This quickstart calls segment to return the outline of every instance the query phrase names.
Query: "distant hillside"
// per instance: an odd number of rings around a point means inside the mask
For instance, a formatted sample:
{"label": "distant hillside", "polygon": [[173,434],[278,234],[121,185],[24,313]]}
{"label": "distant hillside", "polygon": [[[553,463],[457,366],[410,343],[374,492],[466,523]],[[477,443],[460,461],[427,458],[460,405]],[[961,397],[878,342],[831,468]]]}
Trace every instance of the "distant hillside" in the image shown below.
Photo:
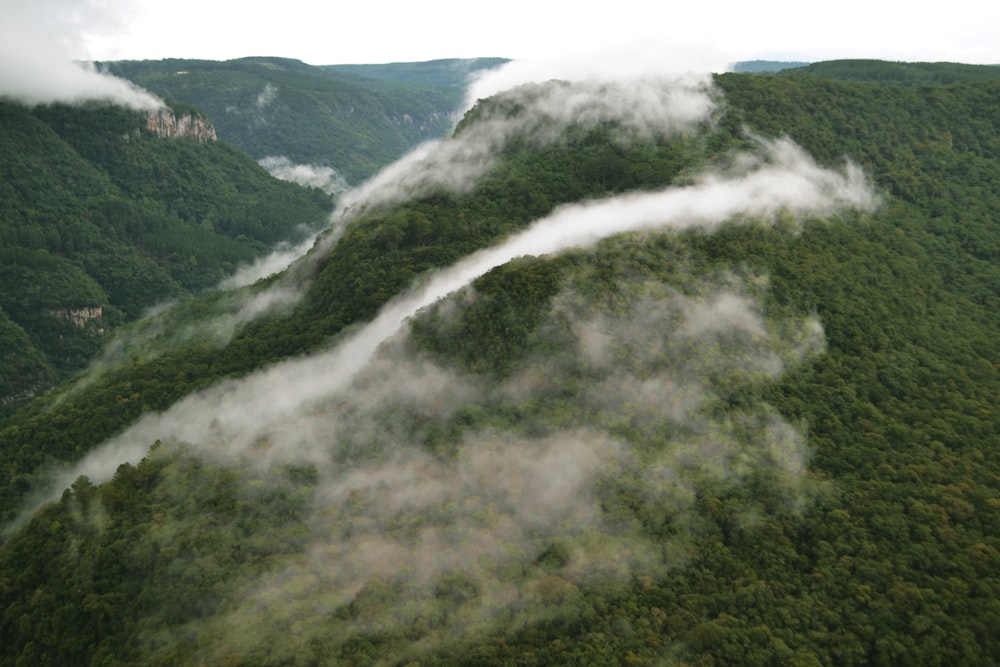
{"label": "distant hillside", "polygon": [[450,88],[463,88],[471,75],[483,70],[497,67],[510,61],[504,58],[476,58],[472,59],[443,59],[434,61],[376,64],[342,64],[321,66],[330,72],[341,72],[354,74],[368,78],[390,81],[410,81],[420,83],[437,85]]}
{"label": "distant hillside", "polygon": [[944,85],[956,83],[995,80],[1000,79],[1000,65],[980,65],[944,62],[897,62],[878,60],[853,59],[855,60],[836,60],[819,62],[792,69],[783,69],[781,74],[790,76],[811,75],[834,80],[882,83],[891,83],[909,86],[933,84]]}
{"label": "distant hillside", "polygon": [[105,106],[28,108],[0,101],[0,307],[0,336],[5,341],[0,378],[0,408],[17,403],[82,367],[99,348],[107,330],[136,317],[153,305],[195,293],[212,286],[280,241],[302,237],[302,227],[322,224],[332,204],[325,194],[273,179],[247,155],[215,139],[211,123],[197,112],[186,107],[150,115]]}
{"label": "distant hillside", "polygon": [[775,72],[788,69],[804,67],[810,64],[807,62],[787,61],[754,60],[752,61],[743,61],[735,63],[732,68],[732,71],[738,73],[756,73]]}
{"label": "distant hillside", "polygon": [[451,128],[464,94],[462,83],[471,72],[498,64],[496,59],[453,60],[389,65],[319,67],[284,58],[245,58],[221,62],[196,60],[124,61],[107,64],[110,70],[163,97],[196,105],[212,118],[219,136],[257,159],[279,155],[297,163],[331,167],[351,184],[357,184],[422,141],[439,138]]}

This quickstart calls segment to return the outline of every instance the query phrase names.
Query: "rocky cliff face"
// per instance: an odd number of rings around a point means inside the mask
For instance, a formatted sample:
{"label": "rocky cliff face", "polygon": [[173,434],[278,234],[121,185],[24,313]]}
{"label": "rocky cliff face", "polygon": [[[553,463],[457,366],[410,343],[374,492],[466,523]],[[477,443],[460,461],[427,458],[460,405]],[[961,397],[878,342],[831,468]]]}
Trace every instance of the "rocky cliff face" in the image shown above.
{"label": "rocky cliff face", "polygon": [[176,114],[170,108],[165,108],[158,111],[148,113],[145,128],[163,138],[185,137],[204,142],[217,140],[216,131],[209,118],[188,113]]}
{"label": "rocky cliff face", "polygon": [[[103,316],[103,308],[99,306],[95,307],[68,308],[48,311],[50,315],[64,319],[70,322],[80,328],[85,328],[88,322],[94,320],[100,321]],[[103,333],[103,328],[98,330]]]}

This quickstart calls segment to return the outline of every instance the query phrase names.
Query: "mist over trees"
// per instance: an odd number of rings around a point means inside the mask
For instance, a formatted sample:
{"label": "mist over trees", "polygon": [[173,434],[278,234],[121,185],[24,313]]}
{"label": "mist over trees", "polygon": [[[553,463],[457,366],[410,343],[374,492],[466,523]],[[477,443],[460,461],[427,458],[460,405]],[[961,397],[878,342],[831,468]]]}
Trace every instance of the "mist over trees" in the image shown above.
{"label": "mist over trees", "polygon": [[220,137],[259,160],[266,158],[285,158],[295,163],[335,169],[348,183],[356,186],[421,142],[439,138],[451,130],[463,101],[468,79],[478,71],[502,64],[502,59],[458,59],[405,64],[317,66],[286,58],[244,58],[225,62],[176,59],[157,61],[123,61],[108,64],[110,71],[164,97],[196,105],[212,118]]}
{"label": "mist over trees", "polygon": [[[690,113],[663,132],[616,114],[625,90],[555,82],[481,100],[449,140],[343,211],[339,225],[287,272],[243,289],[198,298],[122,330],[90,372],[6,419],[0,432],[0,631],[2,664],[520,664],[995,665],[1000,614],[1000,226],[1000,80],[928,85],[843,81],[817,73],[725,74],[626,98]],[[458,265],[544,227],[532,224],[597,211],[612,226],[653,195],[690,199],[675,215],[705,224],[651,225],[500,262],[416,311],[349,372],[330,360],[369,324]],[[787,162],[799,178],[731,193],[711,186],[745,181]],[[463,140],[488,138],[491,158],[460,174]],[[565,99],[589,100],[564,124]],[[0,320],[0,335],[17,341],[19,331]],[[98,288],[77,280],[80,300]],[[709,203],[722,219],[698,217]]]}

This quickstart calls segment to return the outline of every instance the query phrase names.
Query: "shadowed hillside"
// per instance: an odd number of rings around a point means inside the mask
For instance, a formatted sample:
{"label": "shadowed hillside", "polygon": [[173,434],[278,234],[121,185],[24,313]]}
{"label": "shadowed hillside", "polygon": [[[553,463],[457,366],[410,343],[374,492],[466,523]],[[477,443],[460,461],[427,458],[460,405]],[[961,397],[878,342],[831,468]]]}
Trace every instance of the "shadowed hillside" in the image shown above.
{"label": "shadowed hillside", "polygon": [[246,155],[215,139],[210,120],[187,106],[151,115],[105,106],[29,108],[0,101],[0,189],[0,255],[0,327],[4,332],[7,359],[0,382],[0,401],[5,411],[83,367],[100,348],[109,331],[156,305],[201,292],[262,255],[278,242],[302,239],[324,221],[332,203],[325,194],[273,179]]}

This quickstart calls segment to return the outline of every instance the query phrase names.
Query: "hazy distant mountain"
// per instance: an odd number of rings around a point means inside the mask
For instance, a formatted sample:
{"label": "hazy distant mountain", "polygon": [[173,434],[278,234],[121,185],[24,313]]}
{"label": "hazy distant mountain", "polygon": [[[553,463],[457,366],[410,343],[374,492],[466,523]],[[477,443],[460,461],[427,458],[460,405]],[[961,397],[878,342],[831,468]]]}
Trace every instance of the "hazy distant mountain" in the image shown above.
{"label": "hazy distant mountain", "polygon": [[808,62],[786,61],[754,60],[752,61],[744,61],[738,62],[733,65],[732,71],[739,73],[750,73],[775,72],[787,69],[803,67],[809,64]]}
{"label": "hazy distant mountain", "polygon": [[[105,350],[99,368],[9,417],[0,433],[0,665],[257,665],[991,665],[1000,657],[1000,119],[1000,81],[917,87],[806,76],[725,73],[704,81],[540,82],[483,100],[422,161],[401,165],[355,198],[313,249],[284,273],[241,290],[205,296],[131,325]],[[152,160],[167,183],[187,164]]]}
{"label": "hazy distant mountain", "polygon": [[258,159],[281,156],[293,162],[333,168],[352,185],[360,182],[422,141],[440,138],[451,129],[464,96],[463,85],[470,73],[500,64],[500,59],[476,59],[356,66],[311,66],[296,60],[280,58],[245,58],[221,62],[192,60],[126,61],[107,64],[111,72],[130,79],[159,96],[196,105],[211,117],[220,137]]}
{"label": "hazy distant mountain", "polygon": [[462,89],[468,82],[470,76],[487,69],[492,69],[507,63],[510,59],[498,58],[475,58],[471,59],[444,59],[431,61],[378,64],[346,64],[321,66],[324,69],[335,72],[353,73],[367,78],[391,81],[408,81],[424,84],[431,84]]}

